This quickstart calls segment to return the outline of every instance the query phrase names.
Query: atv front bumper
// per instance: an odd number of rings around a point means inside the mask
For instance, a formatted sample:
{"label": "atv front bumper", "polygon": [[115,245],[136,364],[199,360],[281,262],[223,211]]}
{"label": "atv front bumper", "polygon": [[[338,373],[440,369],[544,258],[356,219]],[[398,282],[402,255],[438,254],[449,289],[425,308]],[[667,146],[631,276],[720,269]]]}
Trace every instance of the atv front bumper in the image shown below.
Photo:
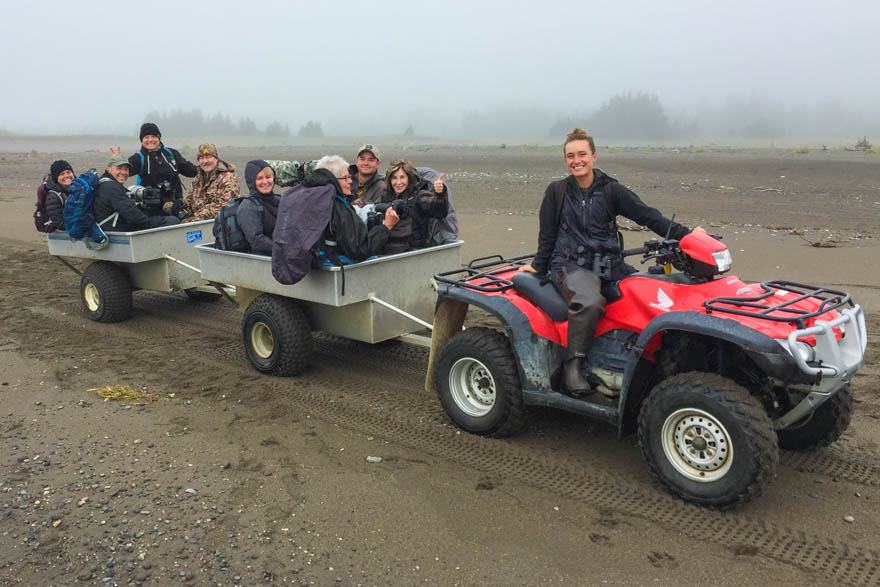
{"label": "atv front bumper", "polygon": [[[814,326],[791,332],[788,337],[788,347],[793,350],[798,339],[808,336],[815,336],[815,361],[808,362],[797,352],[790,353],[798,367],[805,375],[817,377],[818,381],[812,385],[795,385],[791,387],[805,391],[807,395],[791,410],[774,421],[774,428],[783,429],[800,420],[817,408],[850,381],[862,362],[867,344],[867,336],[864,313],[861,307],[857,304],[852,307],[838,310],[838,317],[828,322],[817,320]],[[844,334],[839,341],[835,335],[833,328],[844,328]]]}

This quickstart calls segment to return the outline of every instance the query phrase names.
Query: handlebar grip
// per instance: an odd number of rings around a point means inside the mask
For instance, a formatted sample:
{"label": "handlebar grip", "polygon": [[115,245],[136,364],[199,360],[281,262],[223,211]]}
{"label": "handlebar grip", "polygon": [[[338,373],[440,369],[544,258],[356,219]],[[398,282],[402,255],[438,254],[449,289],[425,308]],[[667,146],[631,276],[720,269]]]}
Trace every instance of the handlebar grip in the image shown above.
{"label": "handlebar grip", "polygon": [[626,249],[621,252],[622,256],[624,257],[641,254],[647,253],[650,249],[647,247],[640,247],[633,249]]}

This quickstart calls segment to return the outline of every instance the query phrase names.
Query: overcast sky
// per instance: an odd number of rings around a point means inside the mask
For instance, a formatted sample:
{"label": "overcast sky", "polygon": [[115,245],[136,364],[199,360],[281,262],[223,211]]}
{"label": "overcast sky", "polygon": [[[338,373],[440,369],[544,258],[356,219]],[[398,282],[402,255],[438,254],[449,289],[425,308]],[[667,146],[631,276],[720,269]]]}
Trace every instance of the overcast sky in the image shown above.
{"label": "overcast sky", "polygon": [[308,119],[320,120],[328,134],[399,133],[407,122],[422,121],[430,132],[441,133],[444,125],[457,126],[464,111],[528,107],[546,108],[563,114],[594,109],[614,93],[631,90],[655,93],[670,111],[716,104],[730,97],[755,95],[791,104],[807,105],[831,98],[868,106],[880,103],[880,76],[877,64],[880,0],[817,2],[810,0],[664,1],[423,1],[251,2],[233,1],[189,2],[156,0],[114,3],[46,0],[2,5],[0,47],[4,81],[0,99],[0,128],[20,132],[78,133],[84,131],[135,132],[147,111],[200,108],[205,115],[251,116],[260,126],[275,119],[295,129]]}

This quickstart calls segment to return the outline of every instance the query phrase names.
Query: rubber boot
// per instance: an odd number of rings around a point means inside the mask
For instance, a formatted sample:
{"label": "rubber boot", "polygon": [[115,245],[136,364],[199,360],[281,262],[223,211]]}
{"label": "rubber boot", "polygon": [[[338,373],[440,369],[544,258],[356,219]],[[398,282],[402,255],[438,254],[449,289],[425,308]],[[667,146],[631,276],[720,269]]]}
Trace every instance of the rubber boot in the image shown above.
{"label": "rubber boot", "polygon": [[569,393],[575,395],[586,395],[593,391],[589,383],[583,374],[583,365],[586,354],[577,352],[570,355],[570,357],[564,361],[562,382],[563,388]]}

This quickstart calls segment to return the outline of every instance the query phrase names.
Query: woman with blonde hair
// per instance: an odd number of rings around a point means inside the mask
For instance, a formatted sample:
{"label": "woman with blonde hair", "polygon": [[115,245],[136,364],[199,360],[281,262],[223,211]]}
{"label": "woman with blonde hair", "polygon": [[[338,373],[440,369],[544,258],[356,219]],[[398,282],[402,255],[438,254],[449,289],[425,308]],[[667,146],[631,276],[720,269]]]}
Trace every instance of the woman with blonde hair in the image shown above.
{"label": "woman with blonde hair", "polygon": [[[635,270],[624,263],[619,243],[616,217],[620,215],[649,228],[661,236],[679,240],[692,230],[665,217],[657,210],[648,206],[634,193],[616,180],[594,167],[597,157],[593,138],[580,128],[575,128],[567,136],[563,145],[565,163],[570,173],[567,177],[549,184],[545,191],[539,214],[538,250],[531,265],[522,266],[519,270],[544,275],[549,271],[551,279],[568,304],[567,358],[563,368],[563,388],[574,395],[591,393],[592,389],[583,371],[584,363],[590,349],[597,324],[604,313],[606,301],[601,292],[602,280],[594,271],[593,262],[595,254],[608,255],[612,258],[609,281],[618,281]],[[693,230],[705,232],[698,227]]]}

